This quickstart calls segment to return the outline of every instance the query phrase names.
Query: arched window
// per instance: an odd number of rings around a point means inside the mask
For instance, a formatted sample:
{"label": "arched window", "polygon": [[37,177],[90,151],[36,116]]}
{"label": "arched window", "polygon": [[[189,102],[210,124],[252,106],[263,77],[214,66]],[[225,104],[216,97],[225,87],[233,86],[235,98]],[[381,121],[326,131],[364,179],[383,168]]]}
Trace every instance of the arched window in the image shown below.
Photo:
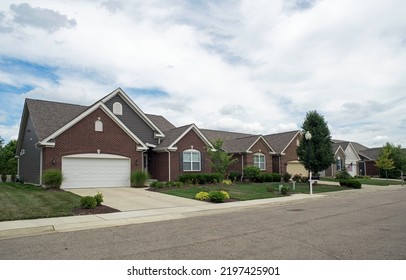
{"label": "arched window", "polygon": [[261,170],[266,170],[265,155],[261,153],[258,153],[254,154],[254,166],[256,166]]}
{"label": "arched window", "polygon": [[342,169],[342,158],[341,160],[340,156],[338,156],[336,162],[336,167],[337,171],[341,171]]}
{"label": "arched window", "polygon": [[102,132],[103,130],[103,122],[99,119],[95,121],[95,131]]}
{"label": "arched window", "polygon": [[116,115],[122,115],[122,104],[118,102],[115,102],[113,105],[113,113]]}
{"label": "arched window", "polygon": [[183,171],[201,171],[201,154],[198,150],[191,149],[183,151]]}

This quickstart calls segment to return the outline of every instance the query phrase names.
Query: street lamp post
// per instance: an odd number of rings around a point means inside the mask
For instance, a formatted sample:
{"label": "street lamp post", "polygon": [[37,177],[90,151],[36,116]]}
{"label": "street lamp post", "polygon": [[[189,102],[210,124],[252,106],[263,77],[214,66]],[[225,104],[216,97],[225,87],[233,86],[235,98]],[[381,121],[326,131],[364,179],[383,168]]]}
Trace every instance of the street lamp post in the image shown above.
{"label": "street lamp post", "polygon": [[309,178],[309,183],[310,195],[314,194],[313,193],[312,178],[312,174],[310,166],[310,141],[312,137],[311,133],[308,130],[305,134],[305,138],[308,142],[308,160]]}

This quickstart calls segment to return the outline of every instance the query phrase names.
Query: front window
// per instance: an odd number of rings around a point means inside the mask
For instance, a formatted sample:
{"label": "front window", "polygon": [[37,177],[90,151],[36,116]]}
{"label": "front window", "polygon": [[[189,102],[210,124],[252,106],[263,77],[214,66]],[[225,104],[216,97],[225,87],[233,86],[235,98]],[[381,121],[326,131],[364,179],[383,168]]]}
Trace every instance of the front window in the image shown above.
{"label": "front window", "polygon": [[339,157],[336,162],[337,171],[341,171],[342,169],[342,161]]}
{"label": "front window", "polygon": [[265,156],[266,155],[262,154],[259,153],[254,155],[254,166],[256,166],[262,170],[266,170],[265,160]]}
{"label": "front window", "polygon": [[187,150],[183,152],[183,171],[201,171],[201,155],[199,151],[191,149],[192,150]]}

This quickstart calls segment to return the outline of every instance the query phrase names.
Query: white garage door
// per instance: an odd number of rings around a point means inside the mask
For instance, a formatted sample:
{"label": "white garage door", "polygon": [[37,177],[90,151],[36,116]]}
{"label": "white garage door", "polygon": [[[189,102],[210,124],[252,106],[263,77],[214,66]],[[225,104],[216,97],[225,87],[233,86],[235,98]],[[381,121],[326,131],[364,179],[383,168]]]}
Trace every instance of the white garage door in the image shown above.
{"label": "white garage door", "polygon": [[62,158],[62,171],[64,178],[61,188],[80,188],[103,187],[126,187],[130,186],[130,159],[125,157],[103,154],[83,154],[77,155],[66,156]]}

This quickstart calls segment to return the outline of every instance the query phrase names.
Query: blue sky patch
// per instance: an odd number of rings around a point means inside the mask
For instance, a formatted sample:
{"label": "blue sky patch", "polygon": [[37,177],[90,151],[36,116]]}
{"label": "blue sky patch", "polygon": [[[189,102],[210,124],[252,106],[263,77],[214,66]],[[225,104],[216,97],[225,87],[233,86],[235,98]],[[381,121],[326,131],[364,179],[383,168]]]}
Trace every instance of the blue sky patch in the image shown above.
{"label": "blue sky patch", "polygon": [[15,94],[23,94],[35,88],[33,86],[27,85],[15,86],[2,83],[0,83],[0,94],[10,93]]}
{"label": "blue sky patch", "polygon": [[159,97],[167,97],[168,95],[169,94],[157,88],[124,88],[124,91],[130,94],[138,96],[142,96]]}

